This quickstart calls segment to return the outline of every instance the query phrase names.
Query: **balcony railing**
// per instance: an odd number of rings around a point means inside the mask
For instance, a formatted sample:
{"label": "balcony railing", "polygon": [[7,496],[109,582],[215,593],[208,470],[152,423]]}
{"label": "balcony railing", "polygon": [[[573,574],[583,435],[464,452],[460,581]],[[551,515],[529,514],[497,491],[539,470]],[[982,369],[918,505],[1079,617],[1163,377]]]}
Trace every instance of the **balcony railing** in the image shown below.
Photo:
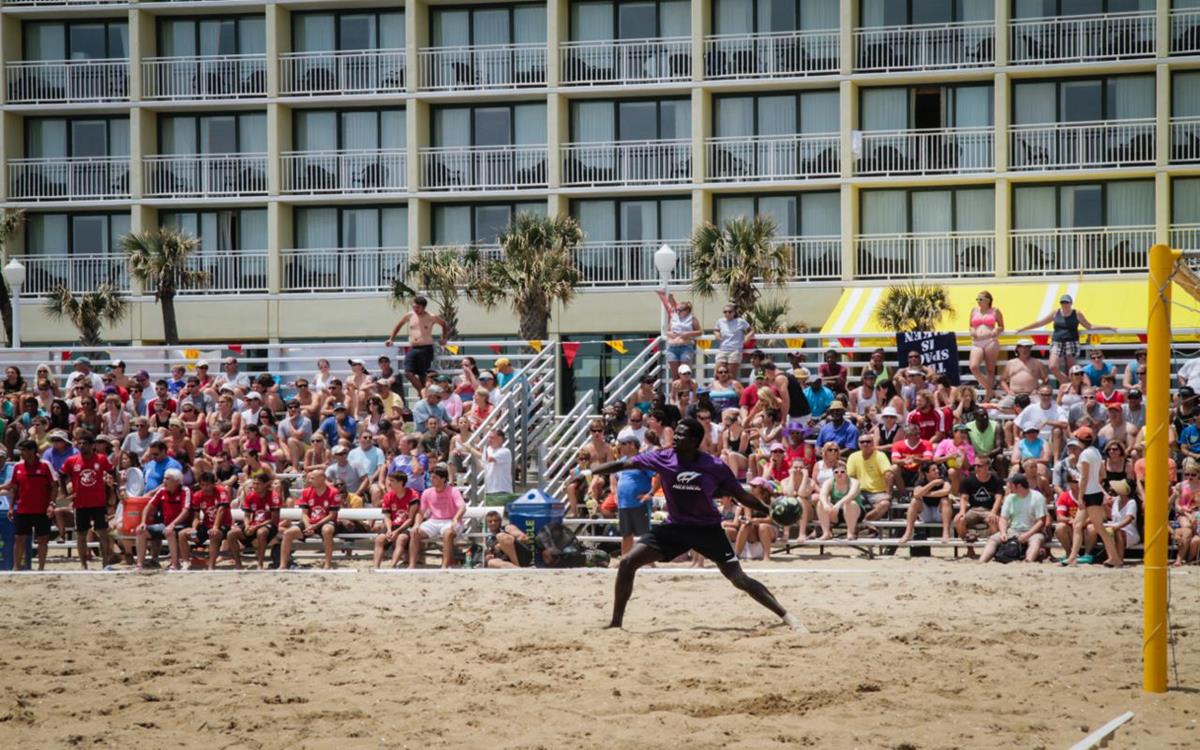
{"label": "balcony railing", "polygon": [[1155,160],[1155,120],[1151,118],[1019,125],[1012,125],[1010,131],[1010,154],[1011,168],[1015,170],[1074,169],[1144,165],[1153,164]]}
{"label": "balcony railing", "polygon": [[858,161],[857,172],[863,175],[932,174],[959,172],[992,171],[994,158],[993,143],[994,132],[992,126],[918,130],[868,131],[862,133],[861,156]]}
{"label": "balcony railing", "polygon": [[0,6],[44,6],[59,5],[72,7],[77,6],[112,5],[115,4],[125,4],[131,2],[131,0],[0,0]]}
{"label": "balcony railing", "polygon": [[282,292],[289,293],[336,291],[371,292],[387,292],[392,289],[393,281],[404,276],[409,258],[409,250],[405,247],[386,248],[349,248],[295,249],[282,251]]}
{"label": "balcony railing", "polygon": [[856,47],[856,70],[864,72],[903,70],[931,70],[953,68],[991,66],[994,62],[994,21],[973,21],[966,22],[859,28],[854,31]]}
{"label": "balcony railing", "polygon": [[714,182],[749,182],[834,177],[840,174],[839,137],[836,133],[824,134],[803,134],[772,136],[733,136],[708,139],[706,144],[708,172],[707,179]]}
{"label": "balcony railing", "polygon": [[13,159],[8,162],[8,195],[10,200],[19,201],[94,200],[124,199],[129,197],[129,156],[113,156],[108,157],[43,158],[37,159]]}
{"label": "balcony railing", "polygon": [[1155,10],[1121,13],[1016,19],[1010,22],[1010,63],[1034,65],[1152,56],[1155,52]]}
{"label": "balcony railing", "polygon": [[266,57],[262,54],[242,54],[183,57],[162,57],[148,58],[142,62],[144,98],[160,100],[229,99],[261,97],[266,95]]}
{"label": "balcony railing", "polygon": [[580,246],[576,259],[585,286],[644,286],[660,284],[660,278],[654,263],[654,253],[665,243],[677,252],[676,266],[672,278],[676,283],[684,283],[691,280],[690,249],[687,239],[665,240],[652,240],[585,242]]}
{"label": "balcony railing", "polygon": [[421,90],[451,90],[537,87],[546,85],[546,43],[525,43],[521,44],[507,44],[424,48],[419,51],[420,85]]}
{"label": "balcony railing", "polygon": [[267,154],[204,154],[150,155],[143,158],[145,196],[171,198],[228,197],[262,195],[267,193]]}
{"label": "balcony railing", "polygon": [[268,291],[268,252],[264,250],[246,251],[203,252],[191,255],[187,262],[188,269],[203,271],[208,274],[207,284],[190,287],[181,285],[179,291],[180,295],[202,295],[244,293],[264,293]]}
{"label": "balcony railing", "polygon": [[1200,53],[1200,9],[1178,9],[1172,10],[1170,15],[1171,45],[1170,50],[1172,54],[1195,54]]}
{"label": "balcony railing", "polygon": [[802,30],[752,34],[728,34],[708,36],[705,40],[705,78],[712,79],[758,77],[786,77],[838,73],[840,64],[838,30]]}
{"label": "balcony railing", "polygon": [[4,65],[7,84],[7,102],[13,104],[73,103],[121,100],[128,99],[129,60],[123,59],[93,59],[42,61],[12,61]]}
{"label": "balcony railing", "polygon": [[405,51],[401,49],[383,49],[379,50],[360,50],[287,53],[280,55],[281,93],[285,95],[326,95],[374,93],[402,93],[405,89]]}
{"label": "balcony railing", "polygon": [[26,255],[17,257],[26,269],[26,280],[21,290],[21,297],[45,297],[58,286],[66,286],[71,292],[80,293],[94,291],[102,284],[113,284],[119,292],[128,293],[130,289],[127,261],[120,255],[89,254],[85,255],[56,254],[52,255]]}
{"label": "balcony railing", "polygon": [[545,145],[514,145],[506,146],[448,147],[422,148],[420,152],[421,188],[433,190],[454,189],[487,190],[543,187],[547,186],[547,150]]}
{"label": "balcony railing", "polygon": [[1200,162],[1200,117],[1172,117],[1171,122],[1171,152],[1170,161],[1175,163]]}
{"label": "balcony railing", "polygon": [[634,184],[660,184],[689,182],[692,176],[691,161],[691,141],[683,139],[584,143],[571,143],[562,145],[563,161],[563,184],[569,186],[588,186]]}
{"label": "balcony railing", "polygon": [[372,193],[404,191],[407,187],[406,152],[402,149],[379,150],[346,150],[285,152],[281,155],[282,177],[282,190],[286,193]]}
{"label": "balcony railing", "polygon": [[1200,250],[1200,224],[1176,224],[1171,226],[1171,247],[1186,250]]}
{"label": "balcony railing", "polygon": [[889,234],[864,234],[856,237],[856,277],[876,279],[887,278],[958,277],[993,275],[995,268],[995,232],[956,232]]}
{"label": "balcony railing", "polygon": [[1013,230],[1010,235],[1011,257],[1010,267],[1013,275],[1032,275],[1092,273],[1146,272],[1148,250],[1155,240],[1155,231],[1153,226],[1126,226],[1110,228],[1070,228],[1023,230]]}
{"label": "balcony railing", "polygon": [[561,45],[561,82],[565,85],[617,85],[636,82],[647,83],[690,80],[692,74],[691,37],[632,39],[574,42],[566,42]]}

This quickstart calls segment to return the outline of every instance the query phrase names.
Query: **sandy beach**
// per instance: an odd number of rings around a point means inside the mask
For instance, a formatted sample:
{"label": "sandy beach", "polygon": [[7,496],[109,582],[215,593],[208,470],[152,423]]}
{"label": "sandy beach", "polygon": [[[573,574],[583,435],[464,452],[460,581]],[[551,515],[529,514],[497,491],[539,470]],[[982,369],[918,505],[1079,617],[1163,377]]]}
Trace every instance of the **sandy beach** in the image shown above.
{"label": "sandy beach", "polygon": [[1171,578],[1180,691],[1151,697],[1141,693],[1141,569],[1068,571],[1047,566],[977,566],[965,561],[833,558],[749,565],[813,631],[807,636],[792,634],[718,576],[666,568],[640,575],[623,631],[605,631],[614,571],[412,573],[92,575],[0,577],[0,685],[0,747],[416,748],[956,748],[979,747],[1065,748],[1128,709],[1137,713],[1111,747],[1190,748],[1200,746],[1200,651],[1197,647],[1200,569],[1190,568]]}

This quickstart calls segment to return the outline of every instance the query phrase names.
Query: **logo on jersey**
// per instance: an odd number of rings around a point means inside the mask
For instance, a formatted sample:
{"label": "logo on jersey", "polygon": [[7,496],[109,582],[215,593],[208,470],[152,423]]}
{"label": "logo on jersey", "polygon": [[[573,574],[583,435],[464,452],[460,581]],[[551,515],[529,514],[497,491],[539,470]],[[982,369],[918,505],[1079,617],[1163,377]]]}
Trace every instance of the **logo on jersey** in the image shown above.
{"label": "logo on jersey", "polygon": [[80,472],[79,477],[80,484],[85,487],[91,487],[97,484],[97,474],[93,469],[85,468]]}
{"label": "logo on jersey", "polygon": [[691,471],[685,471],[677,473],[672,489],[683,491],[702,492],[702,487],[698,484],[702,475],[701,472]]}

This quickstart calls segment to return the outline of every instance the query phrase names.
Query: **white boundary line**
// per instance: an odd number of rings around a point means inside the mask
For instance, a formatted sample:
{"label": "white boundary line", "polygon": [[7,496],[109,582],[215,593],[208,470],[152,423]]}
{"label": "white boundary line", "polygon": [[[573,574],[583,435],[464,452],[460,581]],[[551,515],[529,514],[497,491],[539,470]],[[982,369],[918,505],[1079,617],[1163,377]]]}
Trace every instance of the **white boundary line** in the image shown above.
{"label": "white boundary line", "polygon": [[[911,575],[913,571],[833,568],[775,568],[753,569],[743,568],[744,572],[753,575],[799,575],[824,574],[837,575],[850,574],[899,575]],[[616,566],[607,568],[562,568],[556,569],[532,567],[518,568],[486,569],[487,573],[511,574],[588,573],[617,573]],[[460,568],[443,569],[433,567],[415,569],[395,568],[369,569],[369,573],[403,575],[465,573],[481,572],[485,570],[481,568],[470,569]],[[644,567],[638,570],[638,575],[721,575],[720,571],[714,567],[699,568],[652,568]]]}
{"label": "white boundary line", "polygon": [[113,570],[15,571],[0,571],[0,576],[18,577],[33,576],[109,575],[142,574],[164,574],[172,576],[183,574],[190,575],[225,575],[252,574],[315,575],[358,574],[359,570],[350,568],[329,570],[321,569],[297,569],[281,571],[273,570],[236,569],[202,570],[186,570],[167,573],[166,569],[138,571],[132,567]]}
{"label": "white boundary line", "polygon": [[1104,746],[1111,737],[1115,734],[1116,730],[1135,716],[1134,712],[1126,711],[1089,735],[1079,742],[1071,746],[1070,750],[1091,750],[1092,748]]}

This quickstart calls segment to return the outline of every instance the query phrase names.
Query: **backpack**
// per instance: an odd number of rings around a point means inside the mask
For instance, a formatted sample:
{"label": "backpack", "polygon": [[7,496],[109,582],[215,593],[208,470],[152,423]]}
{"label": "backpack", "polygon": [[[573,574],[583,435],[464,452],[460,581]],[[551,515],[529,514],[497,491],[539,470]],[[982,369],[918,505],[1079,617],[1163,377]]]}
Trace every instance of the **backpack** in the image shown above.
{"label": "backpack", "polygon": [[1004,564],[1022,560],[1024,557],[1024,547],[1016,536],[1012,536],[998,547],[994,557],[995,561]]}
{"label": "backpack", "polygon": [[534,559],[535,565],[539,567],[560,568],[582,567],[586,564],[585,547],[579,543],[574,533],[560,522],[552,522],[543,527],[536,535],[534,539],[535,554]]}

